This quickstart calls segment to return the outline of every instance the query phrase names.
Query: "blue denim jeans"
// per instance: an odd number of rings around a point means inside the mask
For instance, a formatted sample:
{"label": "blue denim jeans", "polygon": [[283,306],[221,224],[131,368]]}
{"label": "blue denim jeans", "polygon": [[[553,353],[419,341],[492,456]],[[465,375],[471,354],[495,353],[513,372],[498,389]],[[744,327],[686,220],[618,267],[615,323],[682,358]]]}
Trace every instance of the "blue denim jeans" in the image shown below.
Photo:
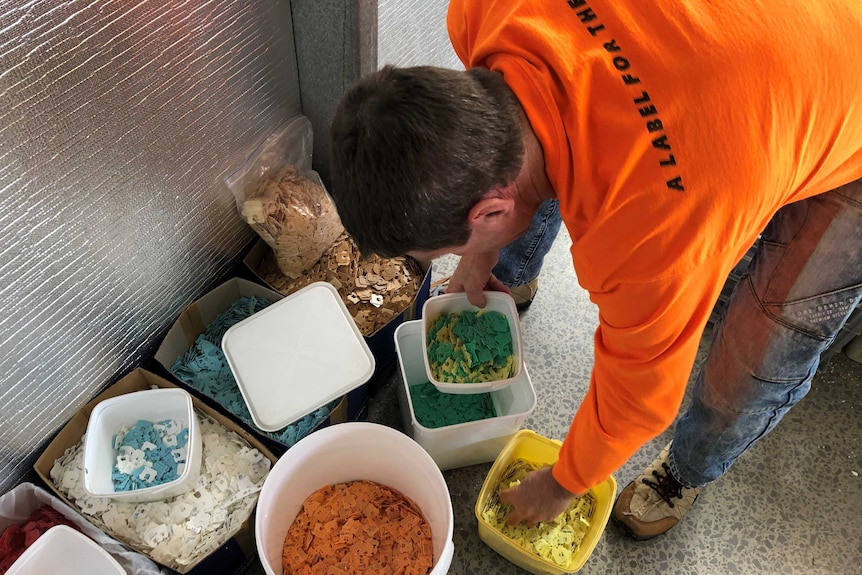
{"label": "blue denim jeans", "polygon": [[500,250],[500,257],[492,272],[501,282],[511,287],[526,284],[538,277],[546,255],[550,250],[561,226],[561,218],[559,210],[559,204],[557,200],[548,200],[541,204],[534,217],[528,230],[519,238]]}
{"label": "blue denim jeans", "polygon": [[822,353],[827,349],[862,298],[862,179],[832,191],[786,206],[776,213],[762,235],[748,272],[741,278],[722,317],[718,319],[708,354],[694,386],[692,404],[677,423],[668,463],[674,478],[687,487],[703,486],[724,474],[737,458],[775,427],[782,417],[808,393]]}

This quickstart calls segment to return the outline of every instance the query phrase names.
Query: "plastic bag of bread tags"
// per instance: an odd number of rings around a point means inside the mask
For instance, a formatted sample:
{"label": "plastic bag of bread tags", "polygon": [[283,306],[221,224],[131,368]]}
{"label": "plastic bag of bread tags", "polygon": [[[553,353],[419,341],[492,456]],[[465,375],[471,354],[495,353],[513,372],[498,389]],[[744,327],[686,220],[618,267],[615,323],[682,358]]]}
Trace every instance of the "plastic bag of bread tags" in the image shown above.
{"label": "plastic bag of bread tags", "polygon": [[322,255],[335,241],[344,230],[334,204],[317,173],[311,169],[311,155],[313,136],[311,122],[305,116],[296,116],[278,128],[255,150],[242,167],[224,181],[236,198],[238,213],[272,249],[281,273],[290,278],[299,278],[312,268]]}

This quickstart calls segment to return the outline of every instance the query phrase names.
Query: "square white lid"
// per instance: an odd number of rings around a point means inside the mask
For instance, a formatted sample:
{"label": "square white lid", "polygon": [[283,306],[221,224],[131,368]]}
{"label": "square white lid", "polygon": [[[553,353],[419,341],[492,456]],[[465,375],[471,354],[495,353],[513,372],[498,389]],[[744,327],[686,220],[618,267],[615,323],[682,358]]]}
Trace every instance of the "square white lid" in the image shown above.
{"label": "square white lid", "polygon": [[271,432],[278,431],[368,381],[375,369],[375,360],[363,337],[334,286],[326,282],[314,282],[229,328],[223,337],[222,348],[255,424],[262,430]]}

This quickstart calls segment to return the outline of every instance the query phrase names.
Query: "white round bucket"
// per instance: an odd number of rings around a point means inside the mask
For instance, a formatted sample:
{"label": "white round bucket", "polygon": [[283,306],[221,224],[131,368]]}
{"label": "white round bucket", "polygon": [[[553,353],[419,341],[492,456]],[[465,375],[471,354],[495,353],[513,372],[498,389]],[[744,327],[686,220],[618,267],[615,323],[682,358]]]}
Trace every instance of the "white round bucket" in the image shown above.
{"label": "white round bucket", "polygon": [[258,555],[267,575],[283,575],[282,554],[285,537],[305,499],[315,491],[326,485],[364,479],[376,482],[398,490],[417,504],[431,527],[432,534],[434,565],[430,575],[448,574],[454,552],[453,533],[454,522],[450,495],[441,472],[433,460],[421,446],[407,436],[389,427],[367,422],[347,422],[328,427],[308,435],[288,450],[277,462],[266,479],[257,506],[255,527]]}

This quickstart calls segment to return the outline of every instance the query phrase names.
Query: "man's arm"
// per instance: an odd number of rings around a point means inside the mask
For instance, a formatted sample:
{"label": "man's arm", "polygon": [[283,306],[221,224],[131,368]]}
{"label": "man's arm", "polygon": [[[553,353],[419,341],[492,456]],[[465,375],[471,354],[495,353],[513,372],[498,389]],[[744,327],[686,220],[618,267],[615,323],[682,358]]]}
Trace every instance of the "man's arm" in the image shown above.
{"label": "man's arm", "polygon": [[675,419],[684,394],[703,330],[726,277],[727,261],[733,255],[717,254],[714,258],[667,277],[644,283],[621,283],[604,292],[591,291],[591,298],[599,307],[600,321],[594,337],[594,364],[589,388],[573,420],[554,469],[554,477],[571,492],[583,492],[604,480],[626,462],[635,451],[666,429]]}
{"label": "man's arm", "polygon": [[589,389],[580,406],[561,449],[559,459],[553,467],[531,473],[519,486],[508,491],[504,500],[514,506],[508,519],[509,523],[546,521],[550,513],[564,511],[573,497],[604,481],[645,443],[663,431],[675,418],[684,393],[703,329],[726,276],[727,261],[734,259],[732,255],[727,258],[718,256],[706,263],[672,277],[641,284],[622,284],[609,291],[591,293],[591,298],[600,308],[600,324],[595,335],[595,361]]}
{"label": "man's arm", "polygon": [[526,521],[530,525],[540,522],[551,522],[568,508],[572,500],[576,496],[558,483],[552,473],[552,467],[544,467],[528,474],[518,486],[500,491],[500,500],[513,506],[506,519],[509,525],[516,525],[522,521]]}

